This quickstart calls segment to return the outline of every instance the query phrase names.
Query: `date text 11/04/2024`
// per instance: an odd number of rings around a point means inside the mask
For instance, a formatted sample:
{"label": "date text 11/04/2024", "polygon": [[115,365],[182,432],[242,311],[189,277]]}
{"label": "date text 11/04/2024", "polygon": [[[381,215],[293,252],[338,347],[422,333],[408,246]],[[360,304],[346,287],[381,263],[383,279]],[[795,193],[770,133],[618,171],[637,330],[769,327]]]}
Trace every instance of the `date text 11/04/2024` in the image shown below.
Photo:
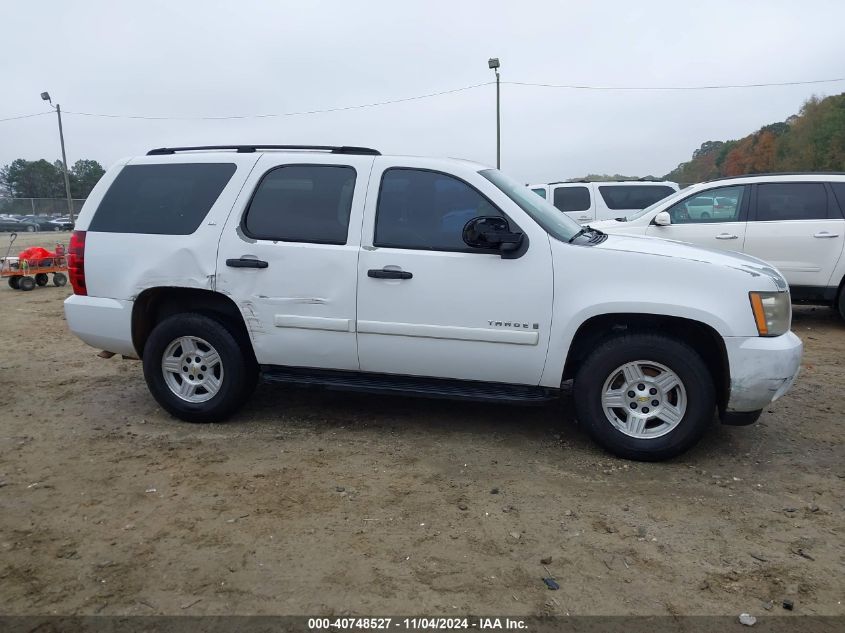
{"label": "date text 11/04/2024", "polygon": [[408,630],[478,629],[483,630],[494,630],[498,629],[519,630],[527,628],[525,621],[520,619],[491,617],[485,618],[400,618],[379,617],[371,618],[358,617],[360,618],[309,618],[308,623],[308,630],[342,629],[383,629],[400,628]]}

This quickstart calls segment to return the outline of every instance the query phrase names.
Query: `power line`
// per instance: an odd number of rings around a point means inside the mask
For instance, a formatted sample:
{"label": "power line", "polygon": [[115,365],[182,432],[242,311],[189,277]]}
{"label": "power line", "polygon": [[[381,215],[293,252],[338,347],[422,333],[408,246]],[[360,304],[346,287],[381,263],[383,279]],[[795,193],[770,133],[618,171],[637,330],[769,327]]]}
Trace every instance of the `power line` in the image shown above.
{"label": "power line", "polygon": [[[369,108],[419,100],[471,90],[496,83],[491,81],[453,89],[385,101],[330,108],[269,114],[217,116],[190,116],[184,117],[135,115],[66,111],[70,115],[103,118],[143,120],[206,121],[275,118],[310,115]],[[800,81],[740,84],[685,86],[611,86],[539,83],[512,81],[502,81],[501,83],[515,86],[560,89],[606,91],[688,91],[792,86],[842,82],[845,78],[824,79]],[[48,111],[5,118],[0,119],[3,122],[51,114],[53,111]]]}
{"label": "power line", "polygon": [[46,111],[42,112],[23,115],[14,116],[0,119],[0,122],[15,120],[28,118],[40,116],[47,114],[52,114],[52,111]]}
{"label": "power line", "polygon": [[845,81],[845,78],[825,79],[801,81],[743,84],[720,85],[680,86],[603,86],[581,85],[536,83],[512,81],[501,81],[504,84],[523,86],[582,90],[617,91],[674,91],[699,90],[736,89],[816,84],[838,82]]}
{"label": "power line", "polygon": [[220,116],[192,117],[149,116],[133,115],[121,115],[81,112],[63,111],[68,114],[83,116],[113,118],[151,120],[222,120],[271,118],[307,115],[342,111],[375,107],[423,99],[461,92],[492,84],[493,82],[485,82],[459,88],[386,101],[322,109],[271,114]]}

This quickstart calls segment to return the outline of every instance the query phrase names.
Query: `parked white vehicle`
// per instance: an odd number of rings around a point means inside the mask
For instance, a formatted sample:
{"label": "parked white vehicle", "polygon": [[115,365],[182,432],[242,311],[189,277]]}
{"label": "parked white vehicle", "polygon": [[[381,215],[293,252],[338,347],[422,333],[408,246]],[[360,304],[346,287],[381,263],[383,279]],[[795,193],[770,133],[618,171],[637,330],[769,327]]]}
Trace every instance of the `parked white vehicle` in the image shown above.
{"label": "parked white vehicle", "polygon": [[532,191],[548,201],[571,218],[582,224],[625,216],[642,209],[678,191],[678,184],[670,181],[632,180],[628,181],[583,181],[528,185]]}
{"label": "parked white vehicle", "polygon": [[724,423],[749,423],[790,388],[798,370],[803,344],[790,330],[789,292],[781,274],[760,260],[659,240],[608,235],[579,226],[533,192],[494,169],[461,160],[387,156],[366,148],[238,147],[162,149],[116,163],[98,183],[82,208],[69,249],[69,271],[75,294],[64,302],[68,326],[86,343],[111,352],[141,357],[148,386],[163,408],[182,419],[197,422],[220,421],[235,412],[252,391],[260,371],[265,380],[406,395],[532,403],[559,397],[562,382],[572,378],[577,418],[597,441],[616,454],[637,459],[664,459],[693,446],[719,411]]}
{"label": "parked white vehicle", "polygon": [[742,252],[769,261],[783,274],[790,286],[792,301],[834,306],[845,319],[845,256],[845,174],[804,174],[759,175],[723,179],[694,185],[620,221],[614,220],[590,225],[612,234],[643,235],[683,241],[706,247]]}

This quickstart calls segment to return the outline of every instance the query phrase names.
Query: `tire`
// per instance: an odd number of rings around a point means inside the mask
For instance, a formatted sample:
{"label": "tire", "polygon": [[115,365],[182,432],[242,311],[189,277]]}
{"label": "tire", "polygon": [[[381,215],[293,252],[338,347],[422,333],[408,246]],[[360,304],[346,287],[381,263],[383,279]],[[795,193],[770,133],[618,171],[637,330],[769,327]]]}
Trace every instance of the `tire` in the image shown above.
{"label": "tire", "polygon": [[[680,455],[694,445],[713,421],[716,401],[712,376],[698,353],[685,343],[663,335],[636,333],[619,336],[607,341],[592,352],[581,365],[576,374],[573,392],[577,419],[596,442],[611,453],[623,458],[645,461],[659,461]],[[636,416],[630,409],[636,404]],[[612,407],[616,401],[621,406]],[[678,386],[671,386],[674,379]]]}
{"label": "tire", "polygon": [[35,279],[30,276],[20,276],[18,283],[18,289],[25,291],[30,291],[34,289],[36,285]]}
{"label": "tire", "polygon": [[708,219],[711,217],[709,213],[707,212],[702,212],[700,216],[701,219]]}
{"label": "tire", "polygon": [[[229,325],[211,317],[195,313],[184,313],[169,317],[156,325],[145,344],[143,354],[143,369],[148,388],[159,404],[172,415],[186,421],[196,423],[220,422],[232,415],[243,403],[255,387],[258,372],[253,359],[245,355],[234,329]],[[216,351],[220,362],[207,366],[204,361],[211,356],[209,350]],[[189,390],[183,398],[175,392],[184,386]],[[186,340],[195,351],[183,348],[180,342]],[[164,359],[170,359],[171,371],[165,371]]]}
{"label": "tire", "polygon": [[26,228],[26,232],[35,232],[36,229],[37,228],[32,225],[28,225]]}
{"label": "tire", "polygon": [[49,280],[48,274],[44,273],[36,273],[35,277],[35,281],[36,285],[41,286],[46,286]]}
{"label": "tire", "polygon": [[11,288],[16,290],[19,289],[19,281],[21,277],[18,275],[16,276],[10,276],[8,279],[8,284]]}
{"label": "tire", "polygon": [[57,225],[53,227],[54,232],[57,232],[62,231],[62,227],[61,227]]}
{"label": "tire", "polygon": [[841,318],[845,320],[845,285],[840,290],[836,307]]}
{"label": "tire", "polygon": [[64,273],[58,272],[53,274],[53,284],[57,287],[61,287],[67,285],[67,277]]}

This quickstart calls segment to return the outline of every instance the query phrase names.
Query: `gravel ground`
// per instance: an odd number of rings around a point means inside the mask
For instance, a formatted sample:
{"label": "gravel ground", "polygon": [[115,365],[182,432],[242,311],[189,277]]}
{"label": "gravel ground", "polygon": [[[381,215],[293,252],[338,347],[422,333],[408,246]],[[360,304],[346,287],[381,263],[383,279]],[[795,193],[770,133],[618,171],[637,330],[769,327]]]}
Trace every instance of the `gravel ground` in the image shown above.
{"label": "gravel ground", "polygon": [[[49,286],[25,293],[2,286],[0,294],[0,601],[6,614],[514,614],[783,614],[782,599],[795,600],[794,614],[845,615],[845,478],[842,381],[845,326],[830,309],[802,307],[795,310],[794,329],[807,346],[802,373],[792,392],[769,408],[756,426],[736,428],[715,425],[697,449],[669,463],[647,464],[616,460],[594,447],[573,421],[571,400],[537,409],[334,393],[261,385],[249,405],[228,424],[196,426],[178,422],[162,412],[147,392],[139,362],[101,358],[67,332],[61,306],[70,289]],[[548,591],[541,578],[553,575],[561,590]],[[51,244],[66,233],[25,239]]]}

